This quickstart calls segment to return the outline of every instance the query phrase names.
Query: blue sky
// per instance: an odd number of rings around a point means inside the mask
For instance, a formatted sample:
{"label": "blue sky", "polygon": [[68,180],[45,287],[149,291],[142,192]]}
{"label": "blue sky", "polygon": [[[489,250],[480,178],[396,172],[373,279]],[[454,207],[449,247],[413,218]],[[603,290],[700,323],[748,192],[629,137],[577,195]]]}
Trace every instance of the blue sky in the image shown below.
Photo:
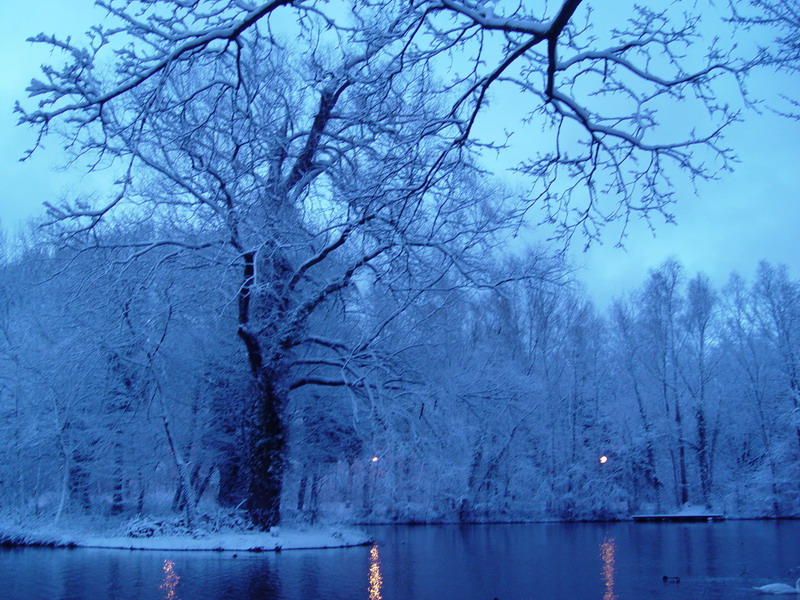
{"label": "blue sky", "polygon": [[[576,259],[586,265],[582,278],[601,303],[625,289],[643,282],[648,270],[674,255],[681,261],[690,277],[700,270],[706,272],[716,284],[723,285],[732,271],[737,271],[747,278],[752,276],[760,259],[786,264],[795,279],[800,275],[800,124],[766,113],[747,115],[744,123],[737,124],[728,135],[729,142],[737,151],[740,161],[732,173],[724,175],[720,181],[700,182],[697,196],[689,185],[683,187],[674,210],[678,225],[658,224],[653,235],[642,222],[632,225],[624,250],[613,247],[616,239],[609,234],[605,245],[591,249],[587,254],[575,253]],[[765,80],[764,85],[775,86],[776,82]]]}
{"label": "blue sky", "polygon": [[14,102],[25,97],[25,89],[33,76],[39,76],[39,66],[51,60],[51,54],[44,47],[27,42],[26,38],[41,32],[78,36],[90,26],[93,19],[101,18],[104,12],[94,8],[92,0],[38,0],[34,11],[27,3],[4,1],[0,2],[0,115],[0,180],[4,182],[0,196],[0,220],[6,229],[16,229],[20,223],[34,214],[40,213],[42,203],[68,193],[84,178],[79,169],[61,169],[63,161],[56,138],[45,141],[46,151],[36,155],[26,163],[18,162],[25,150],[31,147],[35,139],[30,129],[16,126],[18,118],[13,112]]}
{"label": "blue sky", "polygon": [[[683,263],[689,276],[702,269],[721,285],[733,269],[750,278],[759,259],[788,265],[793,278],[800,277],[800,253],[797,248],[800,225],[800,168],[800,124],[766,113],[750,114],[730,132],[729,143],[737,149],[741,163],[721,181],[700,183],[697,197],[689,186],[678,190],[679,201],[674,210],[679,225],[657,224],[655,237],[642,222],[631,224],[624,249],[614,247],[617,237],[612,227],[607,230],[603,244],[594,244],[588,252],[581,252],[582,243],[576,243],[572,257],[584,268],[579,275],[600,305],[642,283],[648,271],[673,255]],[[49,52],[24,40],[39,32],[79,35],[104,14],[88,0],[38,0],[36,12],[21,2],[0,1],[0,133],[0,180],[4,182],[0,199],[0,219],[6,229],[13,229],[28,217],[41,211],[42,202],[80,191],[92,190],[92,184],[79,167],[58,171],[62,159],[56,139],[46,140],[47,149],[26,163],[17,161],[34,139],[30,131],[15,126],[17,118],[12,113],[13,101],[24,96],[24,89],[41,64],[50,60]],[[754,81],[753,90],[775,97],[778,93],[800,97],[798,79],[765,75]]]}

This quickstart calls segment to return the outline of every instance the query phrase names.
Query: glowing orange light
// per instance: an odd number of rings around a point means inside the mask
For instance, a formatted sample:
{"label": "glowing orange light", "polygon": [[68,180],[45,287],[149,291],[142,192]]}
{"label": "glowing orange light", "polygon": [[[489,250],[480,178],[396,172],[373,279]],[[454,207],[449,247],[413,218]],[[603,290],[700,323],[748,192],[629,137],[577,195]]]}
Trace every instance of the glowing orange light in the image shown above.
{"label": "glowing orange light", "polygon": [[373,463],[378,461],[379,460],[378,456],[373,456],[371,460]]}
{"label": "glowing orange light", "polygon": [[599,458],[599,462],[602,464],[604,464],[608,461],[608,457],[604,455],[603,455]]}
{"label": "glowing orange light", "polygon": [[383,583],[380,566],[381,566],[377,545],[374,545],[370,551],[369,584],[368,590],[369,592],[369,600],[382,600],[381,589]]}
{"label": "glowing orange light", "polygon": [[171,560],[165,560],[163,565],[164,577],[164,582],[158,587],[161,589],[166,591],[165,600],[171,600],[176,599],[176,588],[179,582],[180,578],[175,572],[174,569],[175,563]]}
{"label": "glowing orange light", "polygon": [[618,600],[618,595],[615,594],[614,589],[615,559],[615,554],[616,546],[614,538],[607,538],[600,546],[600,555],[603,563],[602,574],[605,591],[604,590],[603,600]]}

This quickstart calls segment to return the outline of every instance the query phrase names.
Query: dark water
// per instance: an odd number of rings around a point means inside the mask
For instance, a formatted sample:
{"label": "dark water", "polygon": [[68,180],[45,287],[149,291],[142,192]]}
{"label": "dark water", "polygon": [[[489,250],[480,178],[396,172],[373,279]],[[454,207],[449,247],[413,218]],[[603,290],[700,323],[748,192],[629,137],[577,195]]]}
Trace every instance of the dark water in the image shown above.
{"label": "dark water", "polygon": [[[376,546],[336,550],[293,551],[257,554],[222,552],[146,552],[102,550],[0,549],[0,599],[48,600],[85,599],[188,600],[198,599],[369,600],[455,599],[474,600],[573,599],[622,600],[655,599],[730,599],[759,597],[751,587],[774,581],[793,583],[800,574],[800,521],[731,521],[722,523],[678,524],[559,524],[391,527],[370,527]],[[662,575],[680,576],[680,583],[663,583]]]}

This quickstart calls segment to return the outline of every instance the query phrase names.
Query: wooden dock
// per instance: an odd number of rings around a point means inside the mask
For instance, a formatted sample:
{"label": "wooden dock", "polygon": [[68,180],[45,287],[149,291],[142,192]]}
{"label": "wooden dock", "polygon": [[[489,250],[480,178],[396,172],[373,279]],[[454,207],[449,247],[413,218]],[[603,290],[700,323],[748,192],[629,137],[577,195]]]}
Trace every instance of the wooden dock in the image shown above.
{"label": "wooden dock", "polygon": [[716,514],[656,514],[654,515],[633,515],[632,518],[635,522],[710,522],[725,521],[724,515]]}

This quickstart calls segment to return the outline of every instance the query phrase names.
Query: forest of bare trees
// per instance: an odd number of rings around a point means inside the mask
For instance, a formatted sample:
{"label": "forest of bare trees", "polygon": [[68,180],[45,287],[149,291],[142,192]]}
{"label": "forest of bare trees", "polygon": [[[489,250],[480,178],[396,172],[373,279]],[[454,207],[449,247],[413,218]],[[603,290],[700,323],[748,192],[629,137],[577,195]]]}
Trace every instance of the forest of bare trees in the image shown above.
{"label": "forest of bare trees", "polygon": [[[314,337],[333,358],[323,360],[316,347],[296,356],[286,418],[283,515],[293,520],[400,521],[618,518],[646,510],[671,510],[690,505],[746,516],[786,516],[800,513],[800,409],[800,284],[782,268],[764,262],[750,281],[735,274],[721,288],[668,260],[634,290],[601,312],[561,264],[538,254],[516,259],[537,276],[478,292],[443,286],[387,323],[383,316],[387,291],[365,283],[355,289],[335,320],[321,318]],[[189,522],[237,509],[246,498],[247,420],[254,385],[241,348],[229,332],[238,320],[238,306],[219,288],[209,290],[206,282],[225,280],[227,266],[188,261],[166,249],[147,253],[141,262],[120,261],[120,250],[64,251],[38,240],[1,264],[0,425],[3,431],[0,511],[31,516],[180,514]],[[351,352],[359,343],[371,360]],[[349,385],[333,384],[333,373]]]}
{"label": "forest of bare trees", "polygon": [[[744,514],[797,514],[798,476],[797,286],[782,269],[764,264],[752,284],[736,278],[718,291],[701,275],[690,279],[676,262],[666,262],[633,294],[602,315],[572,280],[557,248],[577,240],[597,240],[608,223],[670,220],[676,182],[722,177],[736,162],[724,133],[759,103],[746,84],[753,69],[794,69],[793,39],[769,2],[751,2],[744,11],[679,3],[664,7],[616,6],[614,15],[576,0],[535,7],[454,0],[326,2],[315,0],[107,0],[108,18],[80,39],[34,38],[60,54],[31,84],[17,114],[38,136],[34,149],[58,139],[76,167],[112,174],[115,183],[96,195],[50,199],[40,230],[3,253],[0,395],[6,454],[1,512],[17,505],[24,514],[136,514],[169,510],[182,513],[189,528],[213,505],[244,510],[255,527],[268,528],[286,517],[356,520],[601,518],[692,503]],[[754,31],[773,31],[779,51],[730,41]],[[513,170],[513,184],[485,167],[491,155]]]}

